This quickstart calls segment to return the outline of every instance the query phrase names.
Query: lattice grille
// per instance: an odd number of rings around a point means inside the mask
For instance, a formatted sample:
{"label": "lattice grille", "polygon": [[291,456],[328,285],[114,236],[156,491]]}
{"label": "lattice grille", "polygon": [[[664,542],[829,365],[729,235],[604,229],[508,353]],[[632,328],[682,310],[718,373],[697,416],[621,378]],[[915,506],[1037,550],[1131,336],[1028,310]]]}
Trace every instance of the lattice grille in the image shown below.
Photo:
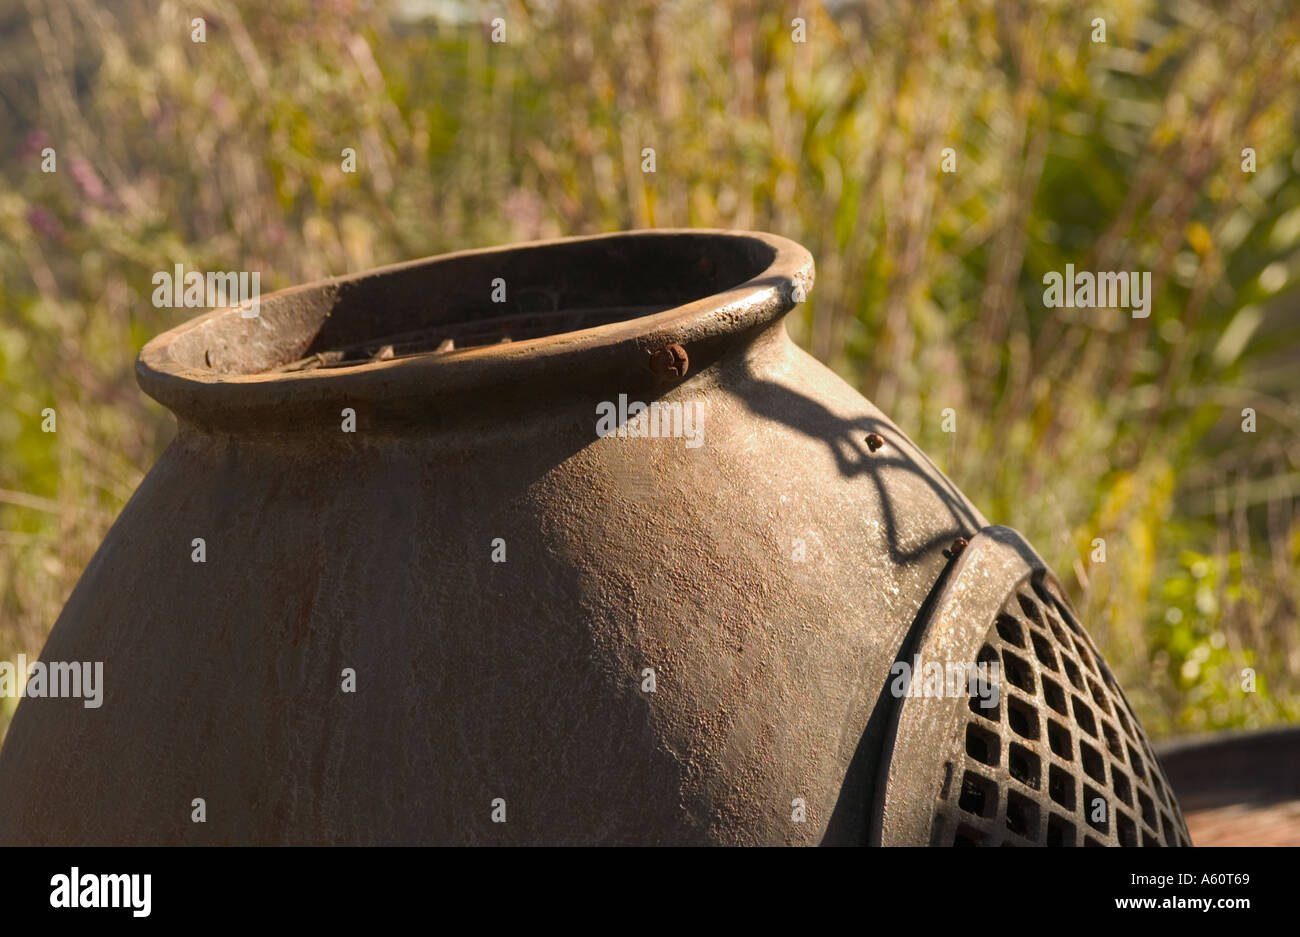
{"label": "lattice grille", "polygon": [[[947,772],[935,809],[931,841],[937,845],[1041,845],[1128,846],[1191,845],[1169,785],[1128,702],[1101,656],[1076,620],[1066,600],[1035,575],[1022,581],[1009,597],[986,636],[978,660],[1001,664],[998,706],[985,709],[975,697],[959,712],[962,723],[945,764]],[[1096,808],[1099,799],[1105,802],[1104,818]]]}

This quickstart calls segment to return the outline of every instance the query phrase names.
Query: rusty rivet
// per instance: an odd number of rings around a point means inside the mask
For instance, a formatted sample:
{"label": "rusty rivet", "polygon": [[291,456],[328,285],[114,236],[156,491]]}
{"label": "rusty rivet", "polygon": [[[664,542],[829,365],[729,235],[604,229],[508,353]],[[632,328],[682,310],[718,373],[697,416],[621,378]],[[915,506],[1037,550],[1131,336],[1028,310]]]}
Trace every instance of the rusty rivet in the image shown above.
{"label": "rusty rivet", "polygon": [[871,452],[875,452],[884,446],[884,440],[878,433],[870,433],[865,438],[865,442]]}
{"label": "rusty rivet", "polygon": [[652,353],[649,360],[649,368],[658,377],[662,379],[680,379],[686,375],[690,363],[685,349],[677,344],[670,344]]}

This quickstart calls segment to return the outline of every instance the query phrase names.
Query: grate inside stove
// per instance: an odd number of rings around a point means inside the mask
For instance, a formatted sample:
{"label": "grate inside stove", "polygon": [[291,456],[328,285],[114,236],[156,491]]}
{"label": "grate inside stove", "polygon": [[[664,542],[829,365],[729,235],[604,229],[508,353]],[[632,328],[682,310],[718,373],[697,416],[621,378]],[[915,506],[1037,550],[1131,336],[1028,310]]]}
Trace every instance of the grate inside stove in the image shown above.
{"label": "grate inside stove", "polygon": [[1065,601],[1039,573],[1024,578],[1009,596],[984,639],[977,660],[1000,665],[1001,679],[996,707],[984,708],[976,698],[956,710],[964,727],[956,725],[931,826],[933,845],[1190,846],[1174,795],[1129,704],[1110,671]]}

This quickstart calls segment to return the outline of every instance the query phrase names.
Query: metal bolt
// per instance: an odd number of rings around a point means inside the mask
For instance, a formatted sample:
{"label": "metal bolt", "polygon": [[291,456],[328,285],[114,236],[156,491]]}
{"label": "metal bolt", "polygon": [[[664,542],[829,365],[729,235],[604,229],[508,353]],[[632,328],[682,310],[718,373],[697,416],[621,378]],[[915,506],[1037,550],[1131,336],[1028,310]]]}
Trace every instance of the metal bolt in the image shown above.
{"label": "metal bolt", "polygon": [[652,353],[649,360],[649,369],[659,378],[667,380],[680,379],[686,375],[689,365],[689,360],[685,349],[678,344],[670,344]]}
{"label": "metal bolt", "polygon": [[865,438],[865,442],[871,452],[875,452],[884,446],[884,440],[878,433],[870,433]]}

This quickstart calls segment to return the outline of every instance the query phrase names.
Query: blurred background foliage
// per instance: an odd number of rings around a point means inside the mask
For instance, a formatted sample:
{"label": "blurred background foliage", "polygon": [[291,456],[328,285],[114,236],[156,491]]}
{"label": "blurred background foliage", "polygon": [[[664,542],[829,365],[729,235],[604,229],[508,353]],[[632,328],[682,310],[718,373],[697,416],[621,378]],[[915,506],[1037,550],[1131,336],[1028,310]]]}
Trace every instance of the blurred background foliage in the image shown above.
{"label": "blurred background foliage", "polygon": [[[36,654],[73,584],[119,510],[174,432],[171,417],[136,389],[131,363],[143,342],[194,312],[152,307],[152,274],[163,269],[261,270],[264,290],[463,247],[637,227],[706,226],[771,230],[802,242],[818,260],[817,287],[788,323],[794,337],[889,413],[994,520],[1021,529],[1063,577],[1152,735],[1293,721],[1300,717],[1300,518],[1300,399],[1300,123],[1300,9],[1286,2],[912,2],[769,3],[750,0],[459,2],[0,0],[0,658]],[[1042,275],[1072,263],[1080,270],[1151,270],[1152,313],[1043,307]],[[493,16],[505,17],[506,43],[489,41]],[[43,408],[56,408],[57,434],[41,432]],[[41,172],[41,150],[55,148],[58,172]],[[357,173],[341,171],[343,147],[357,150]],[[206,18],[206,43],[191,41],[193,16]],[[641,172],[644,146],[656,149],[657,172]],[[956,172],[940,172],[942,148],[955,149]],[[1257,432],[1242,432],[1245,407],[1257,411]],[[958,432],[942,432],[941,412],[952,407]],[[806,43],[792,41],[793,18],[806,20]],[[1242,171],[1245,147],[1256,151],[1257,172]],[[1094,17],[1105,18],[1106,42],[1093,42]],[[1243,669],[1256,671],[1255,693],[1243,690]],[[0,732],[16,702],[0,699]]]}

